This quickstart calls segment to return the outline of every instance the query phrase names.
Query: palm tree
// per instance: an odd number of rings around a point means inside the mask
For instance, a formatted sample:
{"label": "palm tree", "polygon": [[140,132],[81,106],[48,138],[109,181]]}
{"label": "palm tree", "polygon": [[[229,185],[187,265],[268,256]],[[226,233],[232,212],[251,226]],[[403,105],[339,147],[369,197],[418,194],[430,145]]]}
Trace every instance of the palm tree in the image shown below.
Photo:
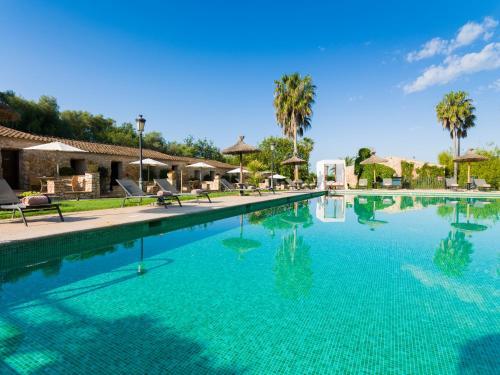
{"label": "palm tree", "polygon": [[[293,139],[293,154],[297,157],[297,136],[302,137],[305,131],[309,129],[311,125],[312,109],[314,102],[316,86],[312,82],[311,76],[307,75],[302,78],[299,73],[294,73],[290,75],[283,75],[280,80],[275,80],[274,104],[277,122],[282,129],[285,136]],[[295,165],[295,180],[298,180],[298,165]]]}
{"label": "palm tree", "polygon": [[[467,130],[475,125],[475,116],[474,114],[475,108],[472,103],[472,99],[468,97],[468,93],[461,91],[452,91],[445,95],[443,99],[436,107],[436,112],[438,120],[442,125],[444,129],[448,131],[453,141],[453,150],[454,158],[460,155],[460,139],[467,137]],[[454,178],[457,179],[457,164],[455,161],[454,166]]]}

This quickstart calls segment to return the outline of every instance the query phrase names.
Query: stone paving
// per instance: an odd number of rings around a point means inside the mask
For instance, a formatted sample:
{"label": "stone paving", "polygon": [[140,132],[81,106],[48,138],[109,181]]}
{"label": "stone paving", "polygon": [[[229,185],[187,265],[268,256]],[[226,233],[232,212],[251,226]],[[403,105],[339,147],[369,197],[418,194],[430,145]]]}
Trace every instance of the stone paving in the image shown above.
{"label": "stone paving", "polygon": [[182,201],[182,207],[175,205],[169,205],[167,209],[155,205],[143,206],[132,206],[101,210],[64,213],[65,222],[60,222],[57,215],[28,216],[28,227],[24,226],[20,218],[13,220],[0,220],[0,243],[45,237],[71,232],[82,231],[131,223],[171,217],[198,212],[205,210],[212,210],[274,200],[293,195],[308,193],[306,190],[298,192],[291,192],[263,193],[263,195],[229,196],[212,198],[212,204],[201,198],[198,204],[196,201]]}

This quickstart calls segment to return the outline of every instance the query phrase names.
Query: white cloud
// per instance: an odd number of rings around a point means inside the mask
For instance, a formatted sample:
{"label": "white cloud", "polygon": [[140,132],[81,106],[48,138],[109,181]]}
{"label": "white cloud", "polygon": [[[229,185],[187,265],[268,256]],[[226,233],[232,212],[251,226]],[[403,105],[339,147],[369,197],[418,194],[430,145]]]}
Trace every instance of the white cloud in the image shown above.
{"label": "white cloud", "polygon": [[471,21],[460,27],[454,39],[448,40],[436,37],[428,41],[421,46],[420,50],[409,52],[406,59],[410,62],[418,61],[427,58],[442,54],[448,55],[457,49],[464,46],[470,45],[481,37],[485,40],[489,40],[493,35],[493,31],[498,25],[498,21],[490,17],[485,17],[481,23],[478,23]]}
{"label": "white cloud", "polygon": [[493,82],[489,85],[488,86],[489,89],[492,89],[496,91],[500,91],[500,79],[497,79],[497,80]]}
{"label": "white cloud", "polygon": [[407,60],[410,62],[421,60],[435,55],[440,54],[447,50],[448,41],[442,39],[438,37],[436,37],[425,43],[420,50],[410,52],[407,56]]}
{"label": "white cloud", "polygon": [[416,79],[411,83],[404,86],[404,92],[411,93],[421,91],[432,86],[445,84],[461,76],[492,69],[500,68],[500,43],[490,43],[484,47],[481,51],[466,54],[462,56],[453,55],[446,58],[442,64],[438,65],[433,65],[429,67]]}

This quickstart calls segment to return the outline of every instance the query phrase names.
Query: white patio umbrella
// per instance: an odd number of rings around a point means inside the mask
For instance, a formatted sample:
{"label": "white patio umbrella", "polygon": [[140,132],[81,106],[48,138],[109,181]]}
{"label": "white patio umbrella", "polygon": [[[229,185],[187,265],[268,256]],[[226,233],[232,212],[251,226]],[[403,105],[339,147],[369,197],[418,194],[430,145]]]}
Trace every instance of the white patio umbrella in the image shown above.
{"label": "white patio umbrella", "polygon": [[188,168],[197,169],[201,170],[200,171],[200,183],[202,182],[202,178],[201,171],[204,169],[215,169],[215,167],[204,162],[199,162],[185,166]]}
{"label": "white patio umbrella", "polygon": [[[53,142],[29,147],[23,149],[26,150],[35,150],[44,151],[65,152],[79,152],[86,153],[87,151],[74,147],[58,141]],[[56,171],[58,177],[59,175],[59,163],[57,162],[56,167]]]}
{"label": "white patio umbrella", "polygon": [[[167,166],[167,164],[150,158],[145,158],[147,159],[143,159],[142,162],[143,165],[147,165],[148,169],[148,182],[150,178],[150,166],[154,166],[158,167],[163,166]],[[140,165],[140,160],[132,162],[129,164],[136,165]]]}
{"label": "white patio umbrella", "polygon": [[275,174],[270,177],[277,180],[281,179],[285,179],[288,178],[284,176],[279,174]]}
{"label": "white patio umbrella", "polygon": [[[237,168],[233,169],[225,173],[232,174],[239,174],[240,172],[240,168]],[[250,172],[247,169],[243,168],[241,170],[243,174],[247,174]]]}

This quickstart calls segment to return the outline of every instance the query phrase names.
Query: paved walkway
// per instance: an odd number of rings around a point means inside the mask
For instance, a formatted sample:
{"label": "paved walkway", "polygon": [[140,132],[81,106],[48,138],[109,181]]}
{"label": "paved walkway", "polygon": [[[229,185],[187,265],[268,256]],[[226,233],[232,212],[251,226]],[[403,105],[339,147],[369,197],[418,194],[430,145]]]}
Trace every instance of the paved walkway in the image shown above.
{"label": "paved walkway", "polygon": [[57,215],[29,216],[27,228],[20,219],[0,221],[0,243],[52,236],[64,233],[90,230],[100,228],[177,216],[208,210],[212,210],[274,200],[293,195],[298,195],[310,192],[302,191],[298,192],[265,193],[261,196],[256,195],[242,196],[227,196],[212,198],[212,205],[202,198],[198,204],[194,201],[182,201],[182,207],[175,205],[169,205],[168,209],[156,206],[133,206],[101,210],[64,213],[65,222],[60,222]]}

